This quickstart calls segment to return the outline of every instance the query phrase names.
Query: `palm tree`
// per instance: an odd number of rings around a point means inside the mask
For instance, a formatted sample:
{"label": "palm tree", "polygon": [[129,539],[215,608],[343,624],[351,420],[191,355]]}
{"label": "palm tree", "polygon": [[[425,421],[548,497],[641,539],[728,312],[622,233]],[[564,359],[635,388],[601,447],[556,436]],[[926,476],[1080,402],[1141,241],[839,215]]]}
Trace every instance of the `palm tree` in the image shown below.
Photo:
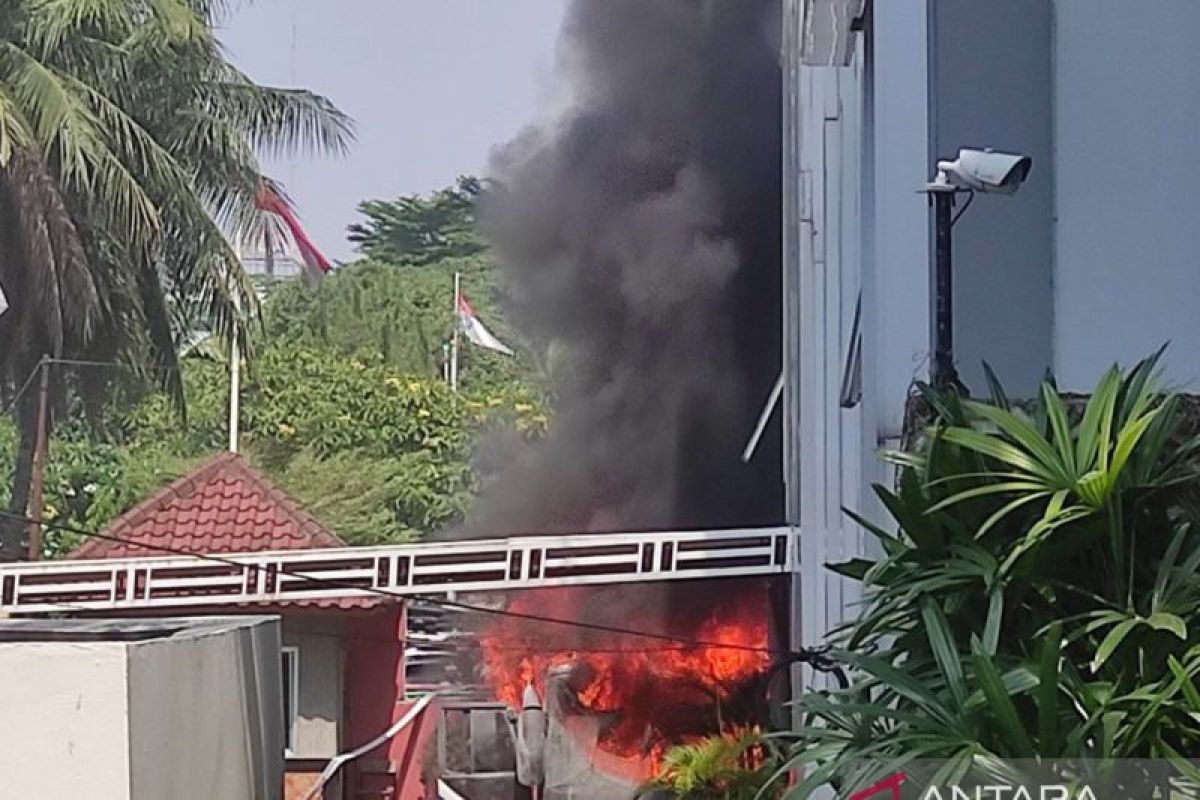
{"label": "palm tree", "polygon": [[[0,284],[11,306],[0,318],[0,382],[18,388],[43,358],[123,359],[155,377],[183,403],[169,308],[182,309],[224,337],[245,341],[248,322],[257,312],[256,296],[224,234],[246,235],[264,224],[254,201],[265,180],[257,158],[264,154],[343,152],[352,138],[350,121],[326,99],[306,91],[258,86],[228,62],[212,29],[224,5],[218,0],[0,0]],[[12,513],[25,513],[36,416],[32,392],[25,392],[16,403],[22,443],[12,494]],[[105,379],[95,370],[81,373],[77,385],[87,393],[104,389]],[[0,528],[0,552],[19,549],[20,526]]]}

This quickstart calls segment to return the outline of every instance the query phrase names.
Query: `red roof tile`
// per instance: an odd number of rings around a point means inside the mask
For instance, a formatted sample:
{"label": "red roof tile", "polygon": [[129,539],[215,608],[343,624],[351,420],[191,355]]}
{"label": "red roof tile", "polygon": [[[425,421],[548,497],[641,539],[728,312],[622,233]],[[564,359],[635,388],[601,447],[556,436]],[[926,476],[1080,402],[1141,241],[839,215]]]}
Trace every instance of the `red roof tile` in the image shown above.
{"label": "red roof tile", "polygon": [[[73,559],[108,559],[188,553],[203,554],[223,554],[256,551],[347,547],[346,543],[326,528],[237,454],[227,453],[211,459],[143,501],[110,524],[102,533],[119,540],[93,538],[67,556]],[[365,609],[380,605],[381,598],[332,598],[323,600],[288,601],[277,605],[311,608]]]}
{"label": "red roof tile", "polygon": [[180,552],[200,554],[276,550],[346,547],[345,543],[235,453],[227,453],[213,458],[159,491],[111,523],[102,533],[125,541],[93,538],[68,556],[74,559],[88,559],[167,555]]}

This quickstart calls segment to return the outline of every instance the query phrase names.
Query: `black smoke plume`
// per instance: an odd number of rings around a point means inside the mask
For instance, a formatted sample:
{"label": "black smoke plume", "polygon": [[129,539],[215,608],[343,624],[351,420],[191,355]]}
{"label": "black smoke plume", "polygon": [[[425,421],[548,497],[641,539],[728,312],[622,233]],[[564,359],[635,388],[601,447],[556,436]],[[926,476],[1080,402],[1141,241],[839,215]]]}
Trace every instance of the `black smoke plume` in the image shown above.
{"label": "black smoke plume", "polygon": [[750,466],[739,457],[780,368],[780,93],[778,0],[573,0],[559,47],[574,90],[574,104],[555,124],[529,130],[495,153],[491,167],[495,188],[483,207],[485,226],[506,271],[516,323],[531,337],[563,355],[552,432],[530,457],[506,469],[480,502],[471,534],[728,526],[776,523],[782,517],[778,414]]}

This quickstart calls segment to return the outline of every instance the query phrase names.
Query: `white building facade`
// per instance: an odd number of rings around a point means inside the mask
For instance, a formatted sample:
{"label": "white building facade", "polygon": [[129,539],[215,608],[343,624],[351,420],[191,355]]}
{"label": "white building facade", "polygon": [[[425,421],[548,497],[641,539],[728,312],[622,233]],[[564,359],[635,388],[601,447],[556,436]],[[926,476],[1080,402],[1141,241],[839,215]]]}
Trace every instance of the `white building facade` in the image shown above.
{"label": "white building facade", "polygon": [[786,474],[789,523],[801,528],[800,639],[817,644],[857,603],[857,586],[830,574],[823,566],[861,553],[871,543],[842,512],[844,506],[884,520],[870,484],[888,479],[875,454],[898,443],[910,383],[928,375],[932,233],[927,199],[917,191],[933,176],[936,159],[954,157],[960,147],[989,147],[1033,156],[1033,171],[1014,197],[979,196],[954,230],[955,356],[966,385],[984,394],[982,362],[987,360],[1013,395],[1030,394],[1049,369],[1065,390],[1086,391],[1111,362],[1132,363],[1169,341],[1165,376],[1176,389],[1194,387],[1200,374],[1200,229],[1194,185],[1200,180],[1200,151],[1192,143],[1200,123],[1200,62],[1193,45],[1200,31],[1200,5],[1190,0],[785,0],[785,242]]}

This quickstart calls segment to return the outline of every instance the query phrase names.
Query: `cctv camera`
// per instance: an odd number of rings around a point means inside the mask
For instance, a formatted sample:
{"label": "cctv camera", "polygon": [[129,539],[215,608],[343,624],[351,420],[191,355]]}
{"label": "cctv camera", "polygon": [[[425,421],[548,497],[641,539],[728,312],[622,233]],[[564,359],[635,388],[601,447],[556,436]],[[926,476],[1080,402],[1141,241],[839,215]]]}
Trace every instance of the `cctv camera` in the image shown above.
{"label": "cctv camera", "polygon": [[956,161],[939,161],[937,165],[938,170],[937,183],[942,184],[951,183],[982,192],[991,193],[1014,194],[1027,177],[1032,165],[1032,160],[1029,156],[995,152],[990,149],[980,150],[964,148],[959,151]]}

